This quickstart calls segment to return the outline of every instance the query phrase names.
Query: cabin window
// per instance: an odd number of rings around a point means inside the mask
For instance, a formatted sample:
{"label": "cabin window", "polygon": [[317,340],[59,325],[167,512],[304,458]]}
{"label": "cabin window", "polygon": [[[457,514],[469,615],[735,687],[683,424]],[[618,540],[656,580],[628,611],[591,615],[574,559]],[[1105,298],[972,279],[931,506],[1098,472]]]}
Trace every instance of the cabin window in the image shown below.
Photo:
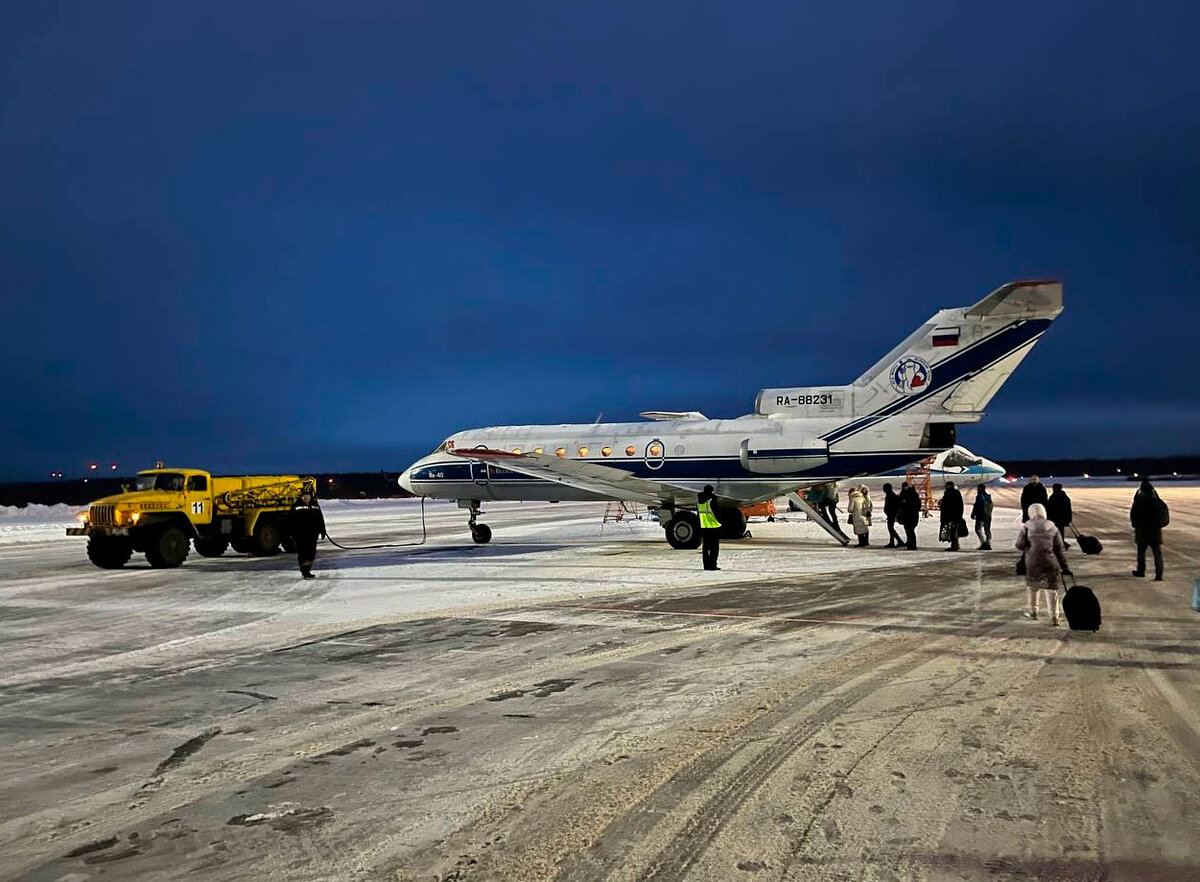
{"label": "cabin window", "polygon": [[634,445],[630,445],[625,448],[625,452],[626,456],[633,457],[636,453],[636,448]]}
{"label": "cabin window", "polygon": [[611,456],[612,452],[612,446],[604,446],[601,450],[602,456],[607,457]]}
{"label": "cabin window", "polygon": [[535,447],[533,452],[539,455],[543,453],[544,449],[541,447]]}
{"label": "cabin window", "polygon": [[589,448],[586,446],[582,446],[578,448],[577,455],[581,457],[587,457],[589,454]]}
{"label": "cabin window", "polygon": [[523,450],[519,447],[514,447],[511,452],[515,454],[521,454]]}
{"label": "cabin window", "polygon": [[194,475],[188,477],[187,484],[187,489],[190,491],[207,491],[207,477],[200,475]]}
{"label": "cabin window", "polygon": [[566,448],[562,447],[558,447],[556,450],[556,456],[561,457],[566,457]]}
{"label": "cabin window", "polygon": [[648,448],[648,455],[652,457],[658,457],[662,455],[662,447],[658,444],[651,444]]}

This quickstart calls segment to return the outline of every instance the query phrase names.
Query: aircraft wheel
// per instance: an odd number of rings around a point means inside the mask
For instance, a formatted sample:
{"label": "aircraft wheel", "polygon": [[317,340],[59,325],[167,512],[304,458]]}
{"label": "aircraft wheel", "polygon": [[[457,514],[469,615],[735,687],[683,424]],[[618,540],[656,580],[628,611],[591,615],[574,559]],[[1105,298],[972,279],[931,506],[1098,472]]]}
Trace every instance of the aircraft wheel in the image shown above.
{"label": "aircraft wheel", "polygon": [[699,547],[701,543],[701,535],[698,514],[688,511],[677,511],[665,528],[667,540],[671,547],[680,550],[690,550]]}
{"label": "aircraft wheel", "polygon": [[723,508],[715,512],[721,524],[721,539],[740,539],[745,538],[747,531],[747,519],[744,513],[738,508]]}
{"label": "aircraft wheel", "polygon": [[471,526],[471,533],[473,541],[477,544],[487,544],[492,539],[492,532],[489,526],[485,524],[475,524]]}

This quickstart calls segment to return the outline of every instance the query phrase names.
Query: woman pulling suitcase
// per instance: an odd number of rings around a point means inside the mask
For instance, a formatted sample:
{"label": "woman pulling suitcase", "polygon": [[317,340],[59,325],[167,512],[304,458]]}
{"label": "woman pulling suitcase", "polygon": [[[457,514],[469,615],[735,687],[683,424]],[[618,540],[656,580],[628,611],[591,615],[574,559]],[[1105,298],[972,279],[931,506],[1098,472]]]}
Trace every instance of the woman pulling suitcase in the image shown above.
{"label": "woman pulling suitcase", "polygon": [[1026,618],[1038,619],[1039,595],[1043,597],[1053,626],[1058,626],[1059,614],[1058,588],[1063,582],[1063,576],[1072,574],[1066,559],[1064,541],[1056,526],[1047,518],[1045,507],[1040,502],[1029,505],[1028,513],[1029,517],[1019,532],[1016,542],[1016,548],[1024,553],[1027,596],[1027,606],[1023,613]]}

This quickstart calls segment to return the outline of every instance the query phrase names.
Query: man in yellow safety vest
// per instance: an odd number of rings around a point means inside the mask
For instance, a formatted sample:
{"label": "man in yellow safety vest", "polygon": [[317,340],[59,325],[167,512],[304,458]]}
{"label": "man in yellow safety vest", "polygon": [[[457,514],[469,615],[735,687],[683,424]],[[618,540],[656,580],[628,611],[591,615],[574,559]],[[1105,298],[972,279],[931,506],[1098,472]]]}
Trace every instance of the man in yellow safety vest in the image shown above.
{"label": "man in yellow safety vest", "polygon": [[698,496],[698,503],[702,540],[702,555],[704,570],[719,570],[717,563],[719,552],[720,529],[721,525],[714,513],[713,508],[714,493],[712,485],[706,485]]}

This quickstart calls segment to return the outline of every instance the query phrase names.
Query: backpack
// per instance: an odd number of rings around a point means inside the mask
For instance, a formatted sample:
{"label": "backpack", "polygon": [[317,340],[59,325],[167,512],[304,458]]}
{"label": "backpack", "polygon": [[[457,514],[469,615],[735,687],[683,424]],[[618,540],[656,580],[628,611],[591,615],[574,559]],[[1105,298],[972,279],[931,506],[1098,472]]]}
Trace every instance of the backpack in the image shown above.
{"label": "backpack", "polygon": [[1169,509],[1165,502],[1160,498],[1156,500],[1158,504],[1160,527],[1165,527],[1169,525],[1170,521]]}

